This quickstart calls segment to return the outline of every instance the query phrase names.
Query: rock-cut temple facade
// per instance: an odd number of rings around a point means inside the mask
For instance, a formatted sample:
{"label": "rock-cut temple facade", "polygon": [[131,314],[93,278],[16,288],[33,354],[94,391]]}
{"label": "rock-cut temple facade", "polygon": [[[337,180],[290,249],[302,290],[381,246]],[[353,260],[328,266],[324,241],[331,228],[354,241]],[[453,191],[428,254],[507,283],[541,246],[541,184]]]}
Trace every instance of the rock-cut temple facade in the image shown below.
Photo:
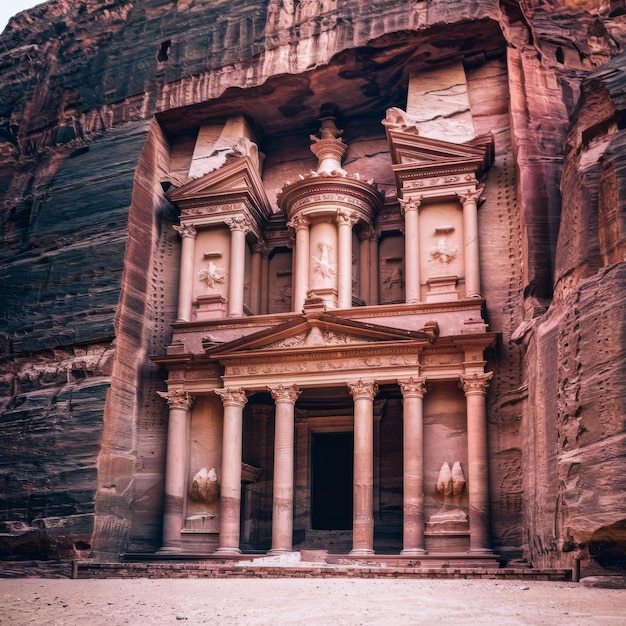
{"label": "rock-cut temple facade", "polygon": [[51,1],[14,18],[0,37],[0,130],[3,250],[0,254],[0,279],[6,287],[0,327],[0,556],[115,560],[130,554],[162,558],[283,554],[307,550],[361,557],[393,555],[489,566],[500,564],[571,568],[585,573],[622,571],[626,563],[626,507],[617,493],[626,468],[625,271],[626,25],[622,3],[546,2],[249,2],[243,7],[220,2]]}

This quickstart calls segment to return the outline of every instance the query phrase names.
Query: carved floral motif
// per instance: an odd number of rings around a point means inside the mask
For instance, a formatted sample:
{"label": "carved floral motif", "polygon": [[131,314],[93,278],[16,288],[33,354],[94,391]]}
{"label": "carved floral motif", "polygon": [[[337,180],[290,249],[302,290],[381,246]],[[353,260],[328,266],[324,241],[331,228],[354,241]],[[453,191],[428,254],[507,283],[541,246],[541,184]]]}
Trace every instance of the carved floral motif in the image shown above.
{"label": "carved floral motif", "polygon": [[214,393],[221,397],[224,407],[230,406],[234,406],[243,408],[247,402],[247,397],[245,391],[242,389],[237,389],[225,388],[223,389],[213,389]]}
{"label": "carved floral motif", "polygon": [[275,386],[268,386],[267,388],[276,402],[295,403],[302,391],[295,385],[285,386],[280,384]]}
{"label": "carved floral motif", "polygon": [[487,372],[485,373],[475,373],[460,376],[460,380],[459,387],[464,391],[466,395],[471,394],[476,394],[485,395],[489,380],[493,377],[493,372]]}
{"label": "carved floral motif", "polygon": [[371,399],[378,393],[378,386],[376,382],[366,381],[360,380],[355,383],[347,383],[350,392],[354,399],[361,398],[365,397]]}
{"label": "carved floral motif", "polygon": [[183,238],[188,238],[195,239],[197,234],[197,230],[191,225],[173,225],[172,228]]}
{"label": "carved floral motif", "polygon": [[193,396],[188,392],[184,390],[173,390],[167,392],[157,391],[157,394],[162,398],[166,400],[170,409],[181,409],[186,411],[190,410],[193,403]]}

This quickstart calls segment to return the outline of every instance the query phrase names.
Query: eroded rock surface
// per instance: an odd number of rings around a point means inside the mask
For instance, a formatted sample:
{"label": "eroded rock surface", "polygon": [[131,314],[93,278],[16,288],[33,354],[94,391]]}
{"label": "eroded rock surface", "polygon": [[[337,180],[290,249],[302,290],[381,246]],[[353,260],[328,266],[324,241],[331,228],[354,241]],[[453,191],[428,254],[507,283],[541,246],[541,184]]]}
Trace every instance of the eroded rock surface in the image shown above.
{"label": "eroded rock surface", "polygon": [[[437,132],[454,118],[466,130],[469,110],[476,135],[494,133],[495,156],[481,213],[482,273],[491,329],[501,333],[489,398],[493,546],[505,556],[524,557],[536,565],[571,565],[573,557],[605,567],[623,567],[625,509],[618,494],[626,463],[624,333],[625,162],[626,18],[621,2],[519,2],[423,0],[412,2],[248,2],[244,8],[231,2],[88,0],[53,0],[15,17],[0,38],[0,198],[3,245],[0,251],[1,308],[0,347],[0,519],[22,523],[45,533],[45,550],[66,557],[77,552],[111,559],[124,552],[159,548],[167,409],[154,391],[163,388],[163,376],[147,356],[164,352],[176,314],[176,294],[164,286],[176,283],[179,243],[171,227],[177,215],[164,196],[162,182],[185,180],[198,128],[205,120],[239,112],[251,117],[266,138],[265,184],[269,196],[299,172],[307,148],[293,146],[284,161],[272,161],[272,146],[289,144],[289,133],[315,126],[320,105],[331,101],[354,118],[346,169],[367,176],[389,162],[381,121],[390,106],[405,108],[408,71],[428,73],[462,58],[468,82],[461,89],[449,79],[443,93],[430,94],[436,115],[422,122]],[[392,178],[377,181],[386,195],[393,189]]]}

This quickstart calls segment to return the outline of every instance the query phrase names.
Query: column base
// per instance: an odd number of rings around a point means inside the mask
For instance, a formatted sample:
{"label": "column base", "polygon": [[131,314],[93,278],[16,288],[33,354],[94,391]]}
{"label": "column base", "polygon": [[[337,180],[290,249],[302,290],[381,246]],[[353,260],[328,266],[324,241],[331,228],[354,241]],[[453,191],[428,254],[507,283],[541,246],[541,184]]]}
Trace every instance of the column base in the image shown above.
{"label": "column base", "polygon": [[276,556],[288,554],[291,554],[295,552],[292,548],[271,548],[267,553],[268,556]]}
{"label": "column base", "polygon": [[425,549],[415,548],[411,548],[413,549],[408,549],[400,551],[400,555],[405,556],[420,556],[428,554],[428,553]]}
{"label": "column base", "polygon": [[229,547],[218,547],[213,554],[217,556],[236,556],[241,554],[241,550],[239,548]]}
{"label": "column base", "polygon": [[375,551],[373,549],[361,548],[352,549],[349,553],[350,556],[370,556],[375,554]]}

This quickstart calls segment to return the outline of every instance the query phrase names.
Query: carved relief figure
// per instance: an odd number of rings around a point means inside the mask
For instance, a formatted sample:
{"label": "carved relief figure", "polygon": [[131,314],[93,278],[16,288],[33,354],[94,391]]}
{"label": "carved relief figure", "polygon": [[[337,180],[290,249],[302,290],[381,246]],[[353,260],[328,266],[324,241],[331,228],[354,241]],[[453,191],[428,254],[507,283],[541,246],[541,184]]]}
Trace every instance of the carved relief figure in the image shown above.
{"label": "carved relief figure", "polygon": [[330,263],[330,253],[333,247],[321,241],[318,246],[321,253],[319,257],[313,256],[314,266],[315,271],[319,272],[324,279],[333,278],[336,276],[335,266]]}
{"label": "carved relief figure", "polygon": [[460,498],[465,488],[466,480],[460,462],[456,461],[453,465],[452,470],[446,461],[442,465],[439,474],[436,487],[437,491],[443,498],[443,505],[439,512],[430,518],[430,523],[459,522],[464,522],[468,519],[466,513],[459,508]]}
{"label": "carved relief figure", "polygon": [[227,273],[226,270],[222,268],[218,268],[213,262],[214,261],[209,261],[208,268],[200,270],[199,275],[200,279],[206,281],[209,288],[214,288],[217,283],[224,284]]}
{"label": "carved relief figure", "polygon": [[447,242],[446,238],[439,238],[437,245],[433,247],[430,253],[433,259],[438,259],[441,263],[444,270],[446,270],[450,262],[454,260],[458,253],[458,246],[450,247]]}
{"label": "carved relief figure", "polygon": [[219,497],[219,489],[216,470],[215,468],[209,468],[204,467],[199,470],[192,479],[189,489],[189,497],[194,501],[206,504],[212,504],[218,501]]}

